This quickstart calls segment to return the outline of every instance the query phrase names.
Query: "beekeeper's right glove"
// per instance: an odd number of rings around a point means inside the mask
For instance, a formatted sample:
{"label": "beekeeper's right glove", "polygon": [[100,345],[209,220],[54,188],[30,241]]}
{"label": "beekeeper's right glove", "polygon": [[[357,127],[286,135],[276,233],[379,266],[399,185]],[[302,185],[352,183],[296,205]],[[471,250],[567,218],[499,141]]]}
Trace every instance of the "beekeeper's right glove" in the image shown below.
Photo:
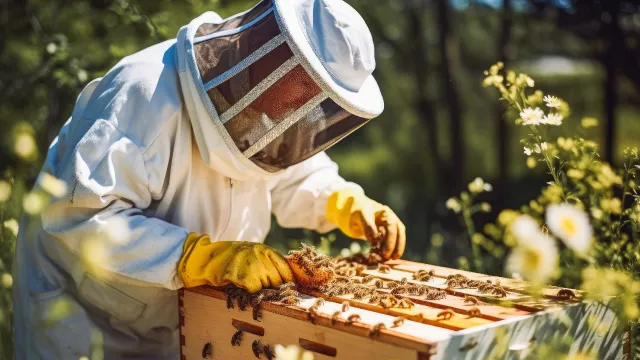
{"label": "beekeeper's right glove", "polygon": [[243,288],[252,293],[259,291],[263,288],[276,287],[284,283],[293,281],[294,277],[291,269],[288,263],[282,255],[274,249],[264,244],[238,241],[231,241],[211,242],[210,237],[206,235],[201,236],[191,233],[186,238],[183,249],[183,254],[178,266],[178,272],[186,288],[204,285],[209,285],[218,287],[231,284]]}

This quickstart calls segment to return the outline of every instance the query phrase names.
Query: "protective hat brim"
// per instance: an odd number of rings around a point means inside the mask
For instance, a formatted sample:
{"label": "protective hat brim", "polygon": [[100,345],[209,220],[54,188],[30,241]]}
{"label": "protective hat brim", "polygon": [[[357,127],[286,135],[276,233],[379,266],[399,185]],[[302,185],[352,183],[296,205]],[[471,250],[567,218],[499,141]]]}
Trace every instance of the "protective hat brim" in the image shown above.
{"label": "protective hat brim", "polygon": [[329,97],[344,109],[357,116],[370,119],[374,118],[381,114],[384,109],[384,101],[377,82],[371,74],[358,91],[351,91],[337,83],[323,65],[322,61],[316,54],[305,34],[292,0],[274,0],[276,18],[287,43],[298,60],[309,74]]}

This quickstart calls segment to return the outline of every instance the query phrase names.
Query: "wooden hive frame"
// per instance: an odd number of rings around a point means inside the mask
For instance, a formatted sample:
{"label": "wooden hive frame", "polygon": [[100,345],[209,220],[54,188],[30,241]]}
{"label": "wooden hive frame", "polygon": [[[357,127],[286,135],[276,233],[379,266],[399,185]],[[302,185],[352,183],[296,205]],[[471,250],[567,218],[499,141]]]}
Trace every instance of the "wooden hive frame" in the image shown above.
{"label": "wooden hive frame", "polygon": [[[509,352],[525,353],[537,344],[552,340],[559,336],[571,336],[579,346],[572,347],[572,351],[596,351],[600,358],[618,359],[623,353],[623,335],[611,302],[596,302],[582,301],[584,293],[569,288],[576,298],[568,299],[558,294],[562,288],[548,287],[543,290],[541,298],[534,298],[529,292],[529,286],[526,282],[405,261],[399,260],[385,263],[390,267],[390,271],[383,273],[375,269],[364,270],[363,275],[373,275],[385,281],[404,279],[446,291],[446,298],[439,300],[427,300],[418,296],[406,296],[416,305],[410,308],[385,308],[368,303],[365,299],[355,300],[352,295],[330,297],[318,292],[307,292],[299,304],[290,306],[279,303],[263,302],[261,321],[253,321],[252,310],[227,309],[225,295],[222,290],[209,287],[201,287],[180,291],[179,297],[182,359],[255,359],[252,347],[253,341],[260,340],[260,345],[295,344],[314,352],[314,359],[408,359],[415,360],[459,358],[478,359],[494,353],[499,342],[505,342],[504,357]],[[449,289],[445,283],[446,277],[453,274],[461,274],[472,280],[499,280],[508,296],[501,298],[480,293],[475,289]],[[425,283],[411,280],[411,275],[418,270],[434,270],[434,278]],[[243,330],[243,339],[240,346],[232,346],[231,337],[238,330]],[[320,296],[325,300],[313,317],[308,310]],[[381,330],[372,332],[373,326],[381,323],[385,325]],[[394,326],[394,322],[399,316],[405,320],[398,326]],[[360,318],[352,322],[346,319],[356,313]],[[474,297],[478,303],[465,302],[468,296]],[[349,309],[343,312],[342,303],[349,301]],[[566,326],[566,319],[574,320],[571,326]],[[389,290],[379,289],[382,294]],[[268,359],[263,353],[260,358]]]}

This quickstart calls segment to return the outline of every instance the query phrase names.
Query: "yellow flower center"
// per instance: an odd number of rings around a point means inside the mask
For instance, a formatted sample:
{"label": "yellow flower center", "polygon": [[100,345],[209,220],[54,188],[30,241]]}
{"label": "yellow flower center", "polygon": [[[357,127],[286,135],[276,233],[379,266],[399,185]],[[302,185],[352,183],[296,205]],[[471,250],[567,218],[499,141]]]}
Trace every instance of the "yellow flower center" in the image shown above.
{"label": "yellow flower center", "polygon": [[561,220],[561,225],[564,230],[568,235],[572,236],[576,234],[577,230],[576,224],[569,218],[565,218]]}
{"label": "yellow flower center", "polygon": [[537,251],[530,249],[527,252],[525,262],[525,268],[529,270],[530,271],[535,271],[539,268],[541,261],[541,254]]}

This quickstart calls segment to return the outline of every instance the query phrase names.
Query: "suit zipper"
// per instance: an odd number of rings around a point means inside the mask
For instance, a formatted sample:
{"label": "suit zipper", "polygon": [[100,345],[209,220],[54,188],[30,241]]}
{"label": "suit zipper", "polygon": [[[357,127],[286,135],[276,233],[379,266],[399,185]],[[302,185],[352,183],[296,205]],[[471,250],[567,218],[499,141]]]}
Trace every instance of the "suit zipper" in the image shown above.
{"label": "suit zipper", "polygon": [[229,226],[232,214],[233,206],[233,190],[234,186],[233,179],[228,178],[229,188],[229,198],[228,211],[228,215],[227,220],[222,232],[221,231],[220,236],[223,236]]}

